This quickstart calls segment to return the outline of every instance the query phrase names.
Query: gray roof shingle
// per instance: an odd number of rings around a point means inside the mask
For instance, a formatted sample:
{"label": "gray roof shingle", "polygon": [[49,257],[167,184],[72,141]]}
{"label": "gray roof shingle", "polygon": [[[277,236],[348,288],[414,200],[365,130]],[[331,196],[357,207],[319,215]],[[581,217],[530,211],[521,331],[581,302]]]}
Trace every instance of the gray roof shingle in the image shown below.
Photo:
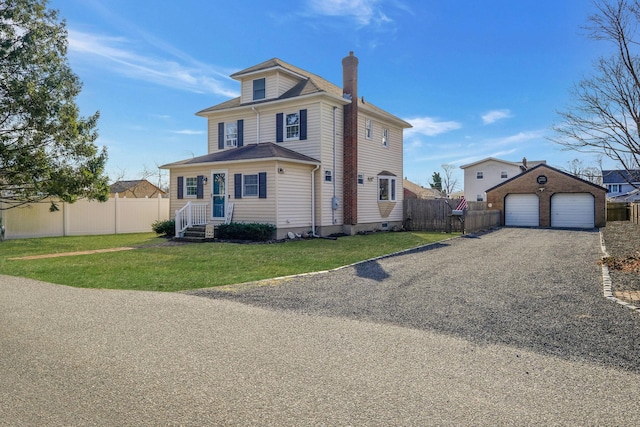
{"label": "gray roof shingle", "polygon": [[163,168],[184,165],[193,165],[207,163],[217,163],[238,161],[261,160],[274,160],[278,159],[287,160],[300,163],[315,164],[319,164],[320,161],[309,156],[304,155],[276,144],[269,142],[256,144],[248,144],[239,148],[228,149],[189,159],[168,164],[161,166]]}

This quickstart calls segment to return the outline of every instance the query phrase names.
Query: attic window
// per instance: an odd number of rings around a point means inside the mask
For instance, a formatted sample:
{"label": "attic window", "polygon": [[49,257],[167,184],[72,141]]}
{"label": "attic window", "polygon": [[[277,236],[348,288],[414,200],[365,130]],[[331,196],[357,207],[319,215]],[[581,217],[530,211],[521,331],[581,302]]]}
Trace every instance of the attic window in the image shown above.
{"label": "attic window", "polygon": [[501,179],[505,179],[508,178],[508,174],[507,171],[501,171]]}
{"label": "attic window", "polygon": [[253,100],[258,100],[265,99],[266,95],[265,82],[265,78],[263,78],[259,79],[253,80]]}
{"label": "attic window", "polygon": [[476,174],[476,178],[479,180],[482,180],[483,178],[483,173],[482,171],[478,171]]}

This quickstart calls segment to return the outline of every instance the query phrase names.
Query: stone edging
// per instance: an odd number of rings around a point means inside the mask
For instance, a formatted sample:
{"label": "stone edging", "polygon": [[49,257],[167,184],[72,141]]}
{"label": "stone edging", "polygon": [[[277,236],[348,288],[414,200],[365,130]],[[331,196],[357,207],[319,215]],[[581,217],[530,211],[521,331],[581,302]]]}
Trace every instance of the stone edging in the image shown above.
{"label": "stone edging", "polygon": [[[605,262],[601,262],[603,282],[603,293],[605,298],[609,300],[617,303],[639,314],[640,314],[640,308],[632,304],[618,298],[613,295],[611,278],[609,272],[609,270]],[[604,258],[609,257],[609,255],[606,249],[602,232],[603,231],[599,230],[601,249],[603,254],[602,261],[604,261]]]}

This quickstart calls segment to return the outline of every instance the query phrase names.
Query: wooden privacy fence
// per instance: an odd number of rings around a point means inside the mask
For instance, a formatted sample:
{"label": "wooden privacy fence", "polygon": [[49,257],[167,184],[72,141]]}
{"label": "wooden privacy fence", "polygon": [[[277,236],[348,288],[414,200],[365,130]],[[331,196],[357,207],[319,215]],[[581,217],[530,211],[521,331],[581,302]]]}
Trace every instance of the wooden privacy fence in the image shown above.
{"label": "wooden privacy fence", "polygon": [[607,221],[625,221],[629,220],[629,204],[626,202],[606,202],[607,216]]}
{"label": "wooden privacy fence", "polygon": [[59,210],[55,212],[49,212],[50,200],[22,207],[1,211],[2,223],[6,228],[5,238],[9,239],[85,235],[120,234],[152,231],[151,225],[155,220],[169,220],[169,198],[122,198],[114,197],[103,203],[95,201],[81,200],[71,204],[58,201]]}
{"label": "wooden privacy fence", "polygon": [[[457,206],[458,200],[442,199],[404,199],[404,225],[406,230],[421,231],[461,232],[463,225],[459,218],[451,215],[452,210]],[[464,232],[476,232],[482,230],[486,230],[500,226],[501,222],[500,210],[488,210],[485,202],[468,202],[469,208],[464,217]]]}
{"label": "wooden privacy fence", "polygon": [[629,215],[629,220],[635,224],[640,226],[640,203],[635,202],[637,203],[632,203],[630,204]]}

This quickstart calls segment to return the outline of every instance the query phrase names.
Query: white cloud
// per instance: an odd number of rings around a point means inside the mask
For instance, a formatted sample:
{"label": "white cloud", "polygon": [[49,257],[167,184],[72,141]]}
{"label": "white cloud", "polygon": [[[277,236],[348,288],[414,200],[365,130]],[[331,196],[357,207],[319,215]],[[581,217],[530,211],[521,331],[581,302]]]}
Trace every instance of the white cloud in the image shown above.
{"label": "white cloud", "polygon": [[185,130],[172,131],[172,133],[184,135],[201,135],[206,133],[204,131],[194,130],[185,129]]}
{"label": "white cloud", "polygon": [[512,117],[511,111],[507,109],[503,109],[501,110],[493,110],[488,112],[481,116],[484,124],[491,124],[499,120],[500,120]]}
{"label": "white cloud", "polygon": [[95,64],[96,60],[101,60],[103,65],[118,73],[127,77],[181,90],[199,93],[211,93],[227,97],[235,97],[239,95],[237,91],[230,88],[224,80],[223,74],[212,67],[190,59],[187,55],[179,54],[175,51],[169,52],[169,56],[177,57],[177,60],[146,54],[137,53],[130,42],[122,37],[113,37],[77,31],[69,29],[68,34],[69,49],[71,54],[77,53],[79,59]]}
{"label": "white cloud", "polygon": [[434,136],[451,131],[459,129],[462,127],[461,123],[454,121],[440,121],[436,118],[428,117],[415,117],[403,119],[413,126],[413,127],[404,131],[405,138],[410,138],[415,135]]}
{"label": "white cloud", "polygon": [[324,16],[342,16],[354,18],[359,25],[366,26],[372,24],[383,24],[393,22],[389,16],[383,12],[381,5],[382,0],[308,0],[309,7],[312,13]]}

